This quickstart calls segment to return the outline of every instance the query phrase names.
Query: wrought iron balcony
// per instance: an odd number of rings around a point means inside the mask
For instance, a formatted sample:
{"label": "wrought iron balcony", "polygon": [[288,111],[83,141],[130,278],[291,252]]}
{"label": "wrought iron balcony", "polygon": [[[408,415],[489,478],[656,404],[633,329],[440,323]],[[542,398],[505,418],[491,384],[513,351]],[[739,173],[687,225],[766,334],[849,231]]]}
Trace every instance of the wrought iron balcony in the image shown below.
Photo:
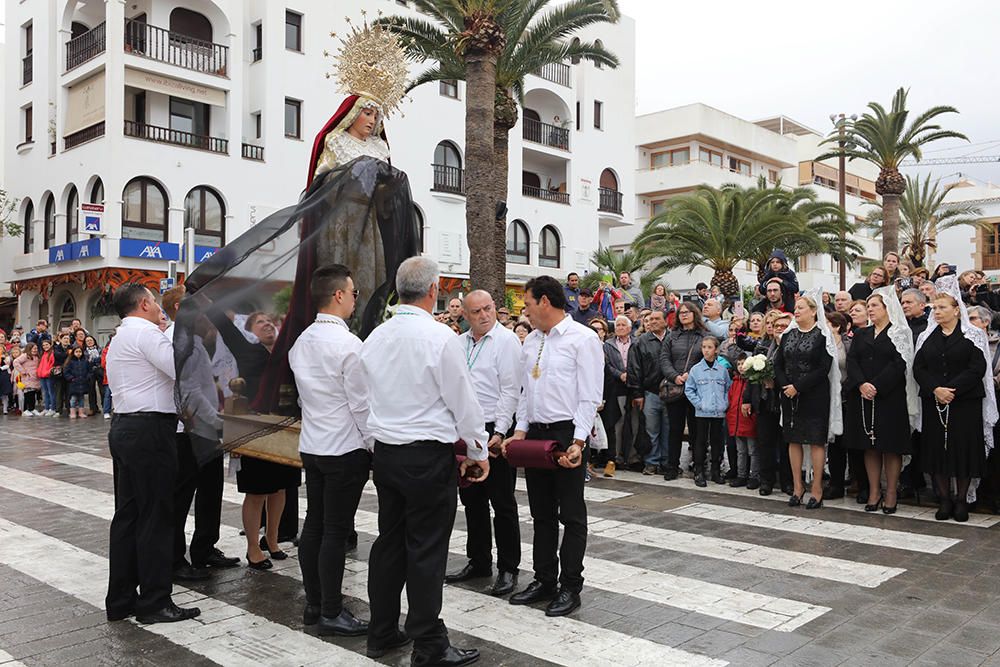
{"label": "wrought iron balcony", "polygon": [[72,70],[105,52],[106,48],[106,24],[102,22],[90,30],[66,42],[66,72]]}
{"label": "wrought iron balcony", "polygon": [[150,25],[141,21],[125,19],[125,52],[202,73],[228,77],[228,47]]}
{"label": "wrought iron balcony", "polygon": [[599,211],[604,212],[608,212],[620,215],[622,214],[623,196],[621,192],[610,188],[599,187]]}
{"label": "wrought iron balcony", "polygon": [[569,193],[545,189],[527,185],[522,185],[522,192],[523,196],[533,198],[559,203],[566,204],[570,204]]}
{"label": "wrought iron balcony", "polygon": [[26,85],[31,83],[33,79],[33,54],[29,54],[22,59],[22,85]]}
{"label": "wrought iron balcony", "polygon": [[549,63],[533,73],[539,77],[557,84],[569,87],[571,86],[571,69],[569,65],[562,63]]}
{"label": "wrought iron balcony", "polygon": [[126,120],[124,130],[125,136],[133,137],[155,142],[162,143],[203,150],[215,153],[224,154],[228,152],[228,139],[207,136]]}
{"label": "wrought iron balcony", "polygon": [[464,172],[463,168],[437,164],[432,164],[433,172],[433,183],[432,190],[440,192],[444,192],[465,195]]}
{"label": "wrought iron balcony", "polygon": [[244,143],[242,145],[242,158],[259,161],[264,161],[264,148],[260,146]]}
{"label": "wrought iron balcony", "polygon": [[525,140],[564,150],[569,150],[569,130],[567,129],[528,118],[523,119],[523,137]]}
{"label": "wrought iron balcony", "polygon": [[68,135],[64,135],[64,150],[69,150],[87,142],[105,135],[105,121],[96,124]]}

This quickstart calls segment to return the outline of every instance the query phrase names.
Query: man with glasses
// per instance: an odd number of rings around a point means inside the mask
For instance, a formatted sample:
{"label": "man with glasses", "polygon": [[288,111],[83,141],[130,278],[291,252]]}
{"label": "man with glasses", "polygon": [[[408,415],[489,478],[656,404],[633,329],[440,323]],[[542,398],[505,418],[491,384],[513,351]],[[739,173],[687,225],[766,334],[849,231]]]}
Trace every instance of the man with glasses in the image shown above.
{"label": "man with glasses", "polygon": [[307,601],[303,616],[304,625],[317,625],[318,635],[358,636],[367,634],[368,623],[358,619],[344,607],[341,591],[345,562],[345,544],[353,530],[354,519],[371,463],[371,436],[368,426],[368,387],[360,361],[361,340],[350,331],[346,322],[354,311],[358,294],[348,268],[338,263],[317,268],[311,279],[311,293],[317,308],[316,319],[299,337],[289,352],[289,364],[294,375],[303,417],[298,447],[306,475],[307,511],[299,545],[299,560]]}

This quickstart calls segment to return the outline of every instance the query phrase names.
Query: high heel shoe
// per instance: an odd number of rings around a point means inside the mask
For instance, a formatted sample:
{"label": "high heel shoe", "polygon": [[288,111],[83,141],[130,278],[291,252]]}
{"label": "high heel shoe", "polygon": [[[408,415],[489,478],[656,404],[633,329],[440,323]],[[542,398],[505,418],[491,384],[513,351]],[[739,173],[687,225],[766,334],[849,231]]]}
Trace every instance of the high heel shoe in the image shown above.
{"label": "high heel shoe", "polygon": [[287,553],[279,549],[275,551],[270,550],[267,544],[266,537],[262,536],[259,545],[262,551],[265,551],[269,553],[271,558],[278,560],[283,560],[288,558]]}
{"label": "high heel shoe", "polygon": [[246,557],[248,564],[249,568],[262,571],[271,569],[273,565],[270,559],[266,558],[266,556],[264,560],[256,562],[252,561],[249,556],[247,552]]}
{"label": "high heel shoe", "polygon": [[882,512],[887,515],[895,514],[897,510],[898,506],[898,501],[897,504],[891,507],[883,503]]}
{"label": "high heel shoe", "polygon": [[[883,502],[884,495],[880,495],[878,499],[875,504],[866,504],[864,508],[865,512],[875,512],[879,509]],[[895,508],[892,509],[895,511]]]}
{"label": "high heel shoe", "polygon": [[809,510],[820,509],[823,505],[823,498],[819,498],[811,497],[806,505],[806,509]]}
{"label": "high heel shoe", "polygon": [[797,507],[801,505],[801,497],[793,493],[790,497],[788,501],[788,507]]}

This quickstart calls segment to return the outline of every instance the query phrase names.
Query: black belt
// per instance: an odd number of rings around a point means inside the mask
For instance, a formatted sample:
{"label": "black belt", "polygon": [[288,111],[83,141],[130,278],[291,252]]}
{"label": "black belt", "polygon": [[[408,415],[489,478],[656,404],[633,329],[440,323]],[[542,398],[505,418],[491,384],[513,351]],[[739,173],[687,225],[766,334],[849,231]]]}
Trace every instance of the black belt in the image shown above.
{"label": "black belt", "polygon": [[547,430],[558,430],[570,428],[575,428],[574,420],[565,420],[546,424],[544,423],[529,423],[529,429],[546,431]]}
{"label": "black belt", "polygon": [[174,413],[170,413],[146,411],[139,411],[141,412],[123,413],[114,413],[114,416],[122,418],[143,418],[147,417],[169,419],[177,420],[177,415]]}

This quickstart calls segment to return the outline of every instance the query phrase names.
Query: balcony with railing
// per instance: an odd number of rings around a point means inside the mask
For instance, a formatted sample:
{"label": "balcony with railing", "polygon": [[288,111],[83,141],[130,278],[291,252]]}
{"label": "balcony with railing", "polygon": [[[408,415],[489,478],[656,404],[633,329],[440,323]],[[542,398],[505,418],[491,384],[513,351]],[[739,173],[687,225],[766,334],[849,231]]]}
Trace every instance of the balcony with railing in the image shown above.
{"label": "balcony with railing", "polygon": [[125,136],[161,143],[202,150],[215,153],[224,154],[228,153],[228,139],[195,134],[188,132],[126,120],[124,128]]}
{"label": "balcony with railing", "polygon": [[241,153],[243,158],[246,159],[258,161],[264,161],[264,147],[245,143],[242,143],[242,148]]}
{"label": "balcony with railing", "polygon": [[567,87],[571,87],[571,69],[569,65],[562,63],[550,63],[535,71],[533,74],[548,81]]}
{"label": "balcony with railing", "polygon": [[599,211],[622,215],[623,209],[623,194],[615,189],[599,187]]}
{"label": "balcony with railing", "polygon": [[22,59],[22,86],[30,84],[33,79],[33,54],[29,54]]}
{"label": "balcony with railing", "polygon": [[529,118],[523,118],[523,138],[528,141],[563,150],[569,150],[569,130],[565,128],[545,123]]}
{"label": "balcony with railing", "polygon": [[66,42],[66,72],[70,71],[105,52],[106,48],[106,24],[102,22],[90,30]]}
{"label": "balcony with railing", "polygon": [[83,144],[105,135],[105,123],[104,121],[64,136],[64,150],[69,150]]}
{"label": "balcony with railing", "polygon": [[251,55],[252,57],[252,62],[256,63],[262,59],[262,47],[257,47],[252,49]]}
{"label": "balcony with railing", "polygon": [[569,193],[556,190],[551,190],[524,184],[522,187],[522,192],[523,196],[557,203],[566,204],[570,204]]}
{"label": "balcony with railing", "polygon": [[150,25],[141,21],[125,19],[125,51],[134,55],[173,65],[194,71],[224,77],[228,77],[228,63],[229,47]]}
{"label": "balcony with railing", "polygon": [[463,168],[438,164],[432,164],[433,172],[433,180],[432,191],[463,195],[465,194],[464,173]]}

